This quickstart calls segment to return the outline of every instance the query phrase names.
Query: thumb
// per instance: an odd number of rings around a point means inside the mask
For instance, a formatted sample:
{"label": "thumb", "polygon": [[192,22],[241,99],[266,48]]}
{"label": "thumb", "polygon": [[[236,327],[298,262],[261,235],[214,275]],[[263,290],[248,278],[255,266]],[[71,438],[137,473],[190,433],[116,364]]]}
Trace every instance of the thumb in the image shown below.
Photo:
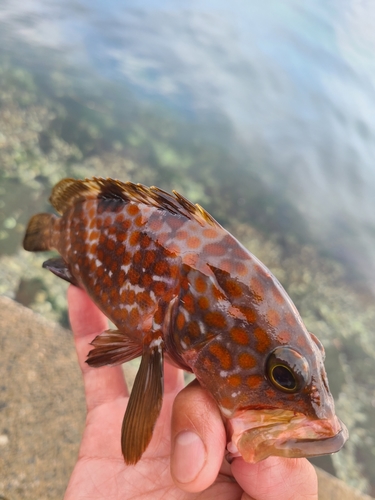
{"label": "thumb", "polygon": [[201,388],[197,381],[193,381],[177,395],[174,403],[172,415],[172,437],[171,474],[176,484],[180,489],[190,492],[202,491],[211,485],[217,477],[222,464],[226,442],[225,430],[218,407],[208,392]]}

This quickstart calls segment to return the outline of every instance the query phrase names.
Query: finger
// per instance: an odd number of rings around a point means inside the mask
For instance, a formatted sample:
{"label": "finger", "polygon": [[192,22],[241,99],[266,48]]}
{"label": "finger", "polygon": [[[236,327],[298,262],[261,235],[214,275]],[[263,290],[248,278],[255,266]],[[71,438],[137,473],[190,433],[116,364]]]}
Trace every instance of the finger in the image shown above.
{"label": "finger", "polygon": [[194,381],[177,395],[172,412],[172,441],[171,470],[172,476],[177,486],[185,491],[194,492],[202,491],[211,485],[218,475],[223,459],[226,442],[226,434],[220,413],[217,405],[207,391],[201,388],[198,382]]}
{"label": "finger", "polygon": [[292,499],[305,500],[318,500],[318,486],[316,473],[312,465],[305,459],[298,459],[271,457],[256,464],[248,464],[241,458],[235,459],[232,464],[232,471],[235,478],[246,493],[257,500],[288,500]]}
{"label": "finger", "polygon": [[182,370],[172,365],[165,361],[164,366],[164,393],[166,397],[169,394],[174,394],[180,391],[184,388],[184,375]]}
{"label": "finger", "polygon": [[75,344],[79,363],[83,376],[88,411],[100,405],[114,400],[120,397],[128,395],[127,389],[122,370],[120,366],[111,367],[91,368],[86,362],[87,354],[93,348],[88,344],[98,335],[108,328],[108,323],[106,318],[94,304],[83,290],[71,285],[68,290],[68,295],[69,317],[74,336]]}

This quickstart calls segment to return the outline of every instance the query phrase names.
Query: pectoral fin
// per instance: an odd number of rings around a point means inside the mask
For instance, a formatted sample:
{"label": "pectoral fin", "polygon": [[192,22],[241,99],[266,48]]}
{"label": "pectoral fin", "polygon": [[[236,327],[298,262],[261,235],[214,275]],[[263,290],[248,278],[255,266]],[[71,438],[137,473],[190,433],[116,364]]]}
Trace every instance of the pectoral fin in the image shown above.
{"label": "pectoral fin", "polygon": [[142,355],[143,349],[142,344],[138,343],[133,340],[123,332],[116,330],[107,330],[94,339],[91,344],[94,348],[89,353],[86,362],[93,367],[100,367],[106,365],[114,365],[124,363]]}
{"label": "pectoral fin", "polygon": [[127,464],[136,464],[146,449],[152,437],[154,427],[161,410],[163,395],[163,352],[160,339],[152,342],[156,345],[145,348],[142,357],[141,363],[134,384],[124,418],[122,427],[121,446],[124,459]]}
{"label": "pectoral fin", "polygon": [[62,257],[53,258],[49,259],[43,263],[42,267],[47,269],[57,276],[74,285],[79,286],[77,282],[74,277],[73,277],[67,264]]}

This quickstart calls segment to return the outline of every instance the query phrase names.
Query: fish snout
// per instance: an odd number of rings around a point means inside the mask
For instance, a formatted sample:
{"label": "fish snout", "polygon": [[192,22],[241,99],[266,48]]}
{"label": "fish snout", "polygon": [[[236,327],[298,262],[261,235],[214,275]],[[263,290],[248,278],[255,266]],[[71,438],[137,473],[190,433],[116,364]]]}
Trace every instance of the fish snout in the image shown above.
{"label": "fish snout", "polygon": [[270,456],[277,456],[293,458],[304,457],[309,457],[334,453],[340,450],[347,440],[349,435],[346,427],[336,415],[328,419],[312,419],[302,414],[292,412],[288,410],[248,410],[228,421],[227,426],[231,439],[227,446],[228,452],[227,457],[229,461],[238,456],[242,456],[244,460],[250,463],[256,463]]}

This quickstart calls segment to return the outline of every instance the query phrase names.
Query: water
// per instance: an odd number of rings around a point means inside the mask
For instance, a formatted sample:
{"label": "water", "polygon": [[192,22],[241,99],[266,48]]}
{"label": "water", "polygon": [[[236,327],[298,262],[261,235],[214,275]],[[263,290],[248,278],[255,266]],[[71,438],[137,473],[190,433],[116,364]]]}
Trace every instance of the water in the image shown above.
{"label": "water", "polygon": [[3,0],[0,12],[3,52],[7,52],[35,71],[49,73],[57,58],[62,58],[74,74],[76,85],[92,87],[95,77],[124,85],[134,91],[136,96],[175,110],[193,123],[205,120],[209,135],[213,135],[218,121],[225,121],[235,139],[236,154],[241,157],[237,167],[244,179],[253,173],[268,191],[282,197],[304,221],[306,233],[328,251],[345,261],[349,269],[374,290],[375,260],[374,188],[375,70],[375,8],[372,2],[337,1],[323,2],[269,1],[266,8],[255,2],[236,1],[229,4],[218,1],[194,1],[184,5],[166,1],[49,2],[40,0],[21,2]]}
{"label": "water", "polygon": [[[47,119],[38,107],[32,115],[19,115],[27,130],[43,130],[36,139],[22,138],[19,153],[12,141],[13,154],[0,167],[5,172],[0,213],[0,253],[15,255],[27,216],[44,206],[50,185],[63,175],[97,173],[178,189],[191,198],[204,204],[222,223],[250,224],[276,244],[286,259],[293,245],[308,245],[340,266],[346,285],[359,295],[359,315],[371,308],[375,286],[375,145],[375,3],[350,0],[296,2],[271,0],[265,5],[258,2],[206,0],[178,3],[165,0],[112,1],[2,0],[0,4],[0,62],[27,73],[13,77],[21,89],[17,98],[25,109],[48,98],[55,119]],[[362,325],[356,332],[355,320],[344,329],[332,320],[331,330],[352,340],[362,335],[365,357],[374,355],[368,345],[373,331]],[[339,354],[348,385],[353,352],[340,337]],[[292,283],[298,301],[297,277]],[[28,198],[20,208],[16,200]],[[336,334],[326,333],[332,344]],[[31,186],[33,196],[26,198]]]}

